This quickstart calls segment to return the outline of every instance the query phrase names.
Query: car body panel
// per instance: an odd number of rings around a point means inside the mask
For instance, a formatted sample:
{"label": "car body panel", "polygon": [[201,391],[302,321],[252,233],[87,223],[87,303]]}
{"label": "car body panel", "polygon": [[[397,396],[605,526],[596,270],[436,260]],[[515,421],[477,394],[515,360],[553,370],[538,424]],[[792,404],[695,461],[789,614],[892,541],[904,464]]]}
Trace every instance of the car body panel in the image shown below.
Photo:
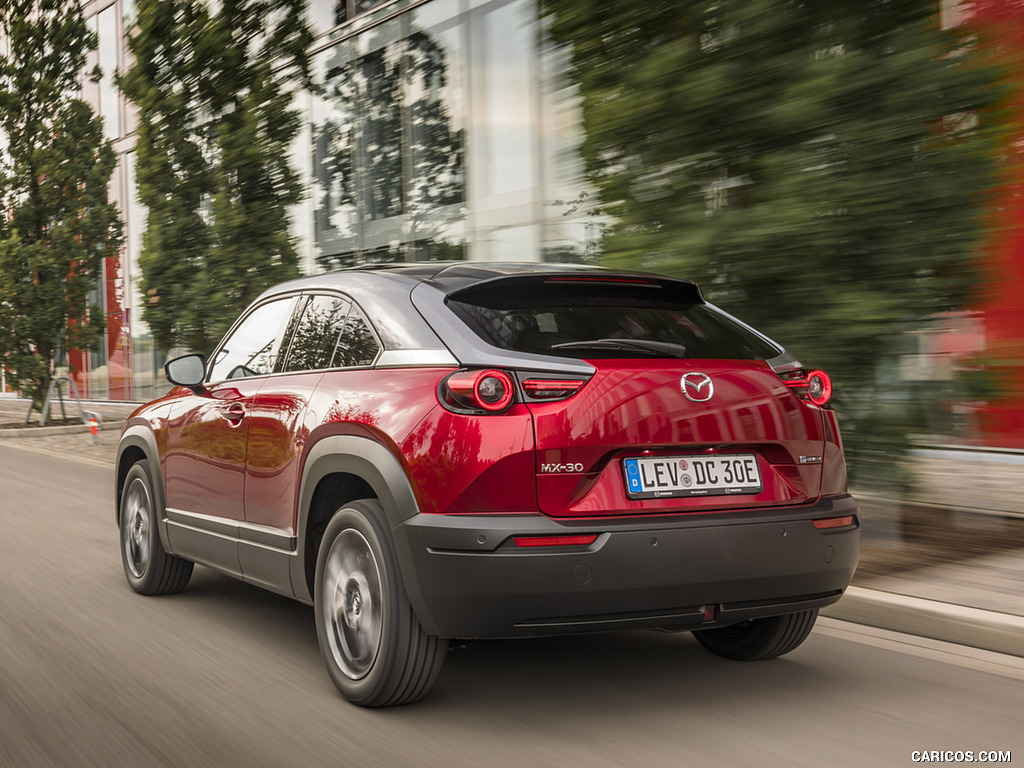
{"label": "car body panel", "polygon": [[200,397],[185,391],[175,403],[166,427],[166,446],[163,456],[167,507],[184,512],[239,521],[244,520],[244,496],[247,442],[252,405],[263,380],[259,378],[233,380],[212,387]]}
{"label": "car body panel", "polygon": [[248,416],[249,424],[245,466],[244,499],[244,519],[250,524],[267,526],[292,535],[296,529],[296,503],[302,455],[306,439],[319,422],[319,414],[310,406],[314,394],[324,375],[304,373],[294,373],[265,378],[252,402]]}
{"label": "car body panel", "polygon": [[534,430],[530,413],[524,405],[518,405],[497,416],[479,416],[454,414],[437,405],[401,445],[402,453],[408,463],[423,513],[448,514],[475,513],[518,514],[537,511],[535,483],[533,479],[534,455]]}

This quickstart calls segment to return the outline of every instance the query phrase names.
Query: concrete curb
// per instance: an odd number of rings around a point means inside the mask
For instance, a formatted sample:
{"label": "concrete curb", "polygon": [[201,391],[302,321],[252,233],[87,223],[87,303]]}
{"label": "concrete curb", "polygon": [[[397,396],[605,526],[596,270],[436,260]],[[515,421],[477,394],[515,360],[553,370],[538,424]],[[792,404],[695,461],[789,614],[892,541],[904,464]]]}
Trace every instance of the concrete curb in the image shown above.
{"label": "concrete curb", "polygon": [[839,602],[821,611],[821,615],[836,619],[993,651],[1024,658],[1024,617],[915,597],[851,586]]}
{"label": "concrete curb", "polygon": [[20,438],[41,437],[49,435],[56,435],[89,432],[90,428],[88,424],[73,424],[71,425],[62,425],[50,427],[35,427],[4,429],[0,429],[0,439],[9,438]]}

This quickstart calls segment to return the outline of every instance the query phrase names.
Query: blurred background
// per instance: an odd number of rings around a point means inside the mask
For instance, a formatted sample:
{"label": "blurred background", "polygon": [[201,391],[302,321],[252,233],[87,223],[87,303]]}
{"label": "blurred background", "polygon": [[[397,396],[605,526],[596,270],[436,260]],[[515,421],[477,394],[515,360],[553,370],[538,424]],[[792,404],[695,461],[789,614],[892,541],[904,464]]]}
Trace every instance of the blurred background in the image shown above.
{"label": "blurred background", "polygon": [[[896,765],[965,755],[1007,762],[1020,751],[1024,669],[1024,122],[1024,0],[207,0],[0,0],[0,525],[0,766],[239,765],[486,766],[759,765]],[[800,652],[765,665],[737,665],[700,654],[689,633],[637,632],[455,644],[438,688],[424,704],[383,713],[345,706],[323,673],[311,607],[201,567],[183,596],[142,601],[123,583],[110,492],[121,425],[137,405],[169,390],[162,364],[182,351],[208,352],[260,290],[290,277],[373,263],[465,260],[587,262],[696,280],[708,298],[830,375],[863,537],[854,585],[823,616]],[[69,389],[39,429],[40,403],[53,376],[69,377],[104,428],[92,436],[79,421]]]}
{"label": "blurred background", "polygon": [[[775,338],[834,379],[853,485],[877,519],[884,564],[892,540],[926,564],[970,549],[1019,545],[1023,506],[1016,494],[1024,454],[1024,0],[891,0],[887,2],[756,0],[633,1],[611,4],[596,0],[88,0],[80,11],[96,46],[87,51],[79,96],[98,116],[116,159],[107,192],[120,213],[123,241],[104,261],[89,301],[106,320],[95,344],[60,351],[56,371],[71,376],[85,400],[143,402],[167,391],[161,364],[180,349],[209,352],[232,320],[264,287],[291,276],[366,264],[430,260],[576,261],[673,274],[698,281],[710,300]],[[940,509],[968,515],[933,528],[923,549],[915,519]],[[17,376],[0,366],[0,398],[17,396]]]}

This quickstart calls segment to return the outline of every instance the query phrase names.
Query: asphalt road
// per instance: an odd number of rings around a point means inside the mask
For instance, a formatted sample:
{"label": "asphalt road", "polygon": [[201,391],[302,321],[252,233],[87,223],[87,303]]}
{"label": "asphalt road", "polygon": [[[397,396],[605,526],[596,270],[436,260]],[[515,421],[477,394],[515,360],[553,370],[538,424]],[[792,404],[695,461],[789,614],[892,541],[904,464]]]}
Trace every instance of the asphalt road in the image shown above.
{"label": "asphalt road", "polygon": [[787,657],[766,663],[734,663],[708,656],[689,636],[636,631],[580,638],[477,642],[451,652],[435,692],[418,705],[382,711],[361,710],[340,700],[321,665],[310,608],[199,567],[182,595],[156,598],[137,597],[123,581],[112,504],[112,472],[103,466],[37,452],[0,440],[0,766],[366,766],[637,766],[912,766],[915,750],[1006,751],[1024,763],[1024,660],[823,619],[806,644]]}

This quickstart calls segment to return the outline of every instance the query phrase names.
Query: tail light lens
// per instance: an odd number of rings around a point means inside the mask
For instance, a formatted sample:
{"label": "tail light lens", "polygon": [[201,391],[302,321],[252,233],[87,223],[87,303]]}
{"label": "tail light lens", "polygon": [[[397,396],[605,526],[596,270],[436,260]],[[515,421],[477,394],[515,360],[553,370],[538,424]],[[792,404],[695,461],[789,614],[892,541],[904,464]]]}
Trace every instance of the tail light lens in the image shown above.
{"label": "tail light lens", "polygon": [[551,401],[565,399],[579,391],[586,383],[586,379],[551,379],[527,378],[521,381],[522,386],[528,399],[539,401]]}
{"label": "tail light lens", "polygon": [[475,371],[458,371],[445,377],[439,384],[438,391],[439,401],[450,410],[461,413],[499,413],[509,408],[515,400],[515,386],[511,376],[506,372],[494,369]]}
{"label": "tail light lens", "polygon": [[832,393],[832,384],[830,378],[827,374],[820,370],[812,371],[808,376],[808,398],[815,404],[820,406],[824,405],[830,401]]}
{"label": "tail light lens", "polygon": [[780,374],[785,384],[798,396],[818,406],[825,406],[831,399],[833,388],[830,378],[824,371],[814,370],[808,373],[802,369]]}
{"label": "tail light lens", "polygon": [[438,398],[443,406],[456,413],[473,414],[499,413],[505,411],[515,402],[535,403],[560,401],[572,396],[585,386],[589,379],[563,375],[556,373],[512,372],[499,369],[461,370],[448,375],[438,383]]}

